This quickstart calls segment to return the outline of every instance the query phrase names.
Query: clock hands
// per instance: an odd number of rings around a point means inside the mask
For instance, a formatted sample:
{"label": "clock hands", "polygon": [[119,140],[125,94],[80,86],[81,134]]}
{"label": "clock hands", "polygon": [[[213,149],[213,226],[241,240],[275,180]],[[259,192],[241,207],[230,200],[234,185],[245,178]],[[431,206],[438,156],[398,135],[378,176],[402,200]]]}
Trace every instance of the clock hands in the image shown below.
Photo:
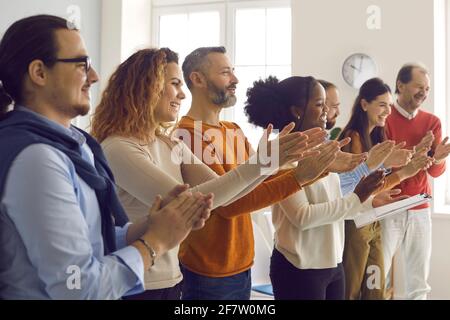
{"label": "clock hands", "polygon": [[355,65],[351,64],[350,65],[351,69],[352,67],[353,69],[358,71],[361,72],[363,60],[363,57],[360,57],[359,63],[359,67],[358,69]]}

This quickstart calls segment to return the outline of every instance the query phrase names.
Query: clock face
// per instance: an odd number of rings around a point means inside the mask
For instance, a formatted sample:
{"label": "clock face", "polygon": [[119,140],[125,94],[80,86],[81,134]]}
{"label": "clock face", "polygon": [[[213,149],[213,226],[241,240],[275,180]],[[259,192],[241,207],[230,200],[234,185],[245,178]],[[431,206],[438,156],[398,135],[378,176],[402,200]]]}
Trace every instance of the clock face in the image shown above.
{"label": "clock face", "polygon": [[342,69],[342,73],[343,77],[347,84],[348,84],[354,88],[359,89],[363,83],[369,79],[373,78],[377,76],[377,67],[375,62],[372,58],[365,54],[357,53],[349,56],[344,62]]}

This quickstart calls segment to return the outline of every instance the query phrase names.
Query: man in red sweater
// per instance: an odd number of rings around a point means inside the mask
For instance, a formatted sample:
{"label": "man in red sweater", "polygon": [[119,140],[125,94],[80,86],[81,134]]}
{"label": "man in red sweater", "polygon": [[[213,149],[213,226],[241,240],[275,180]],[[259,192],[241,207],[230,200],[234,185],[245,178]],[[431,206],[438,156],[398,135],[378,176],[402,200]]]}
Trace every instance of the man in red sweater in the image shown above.
{"label": "man in red sweater", "polygon": [[[406,148],[427,149],[431,146],[430,154],[434,159],[434,165],[426,171],[421,171],[415,176],[405,180],[399,186],[403,193],[411,196],[422,193],[431,193],[431,187],[428,179],[428,175],[435,178],[443,174],[445,170],[445,159],[450,151],[450,144],[446,143],[448,138],[442,140],[441,123],[439,119],[432,114],[420,109],[421,105],[427,98],[430,88],[430,80],[428,72],[424,67],[418,64],[406,64],[399,71],[396,82],[396,89],[397,99],[391,114],[386,120],[386,130],[387,138],[397,142],[406,141]],[[401,258],[406,271],[405,277],[405,295],[404,299],[426,299],[430,287],[427,282],[431,255],[431,212],[428,204],[424,204],[390,218],[383,221],[383,230],[382,234],[385,268],[385,273],[389,274],[393,257],[397,250],[401,249]]]}

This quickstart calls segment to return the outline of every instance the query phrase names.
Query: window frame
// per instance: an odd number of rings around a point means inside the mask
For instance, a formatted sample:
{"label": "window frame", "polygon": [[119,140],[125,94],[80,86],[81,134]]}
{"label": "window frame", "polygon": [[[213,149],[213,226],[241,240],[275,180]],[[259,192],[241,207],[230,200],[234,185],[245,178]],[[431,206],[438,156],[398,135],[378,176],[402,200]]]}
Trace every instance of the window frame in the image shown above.
{"label": "window frame", "polygon": [[187,14],[200,12],[215,11],[219,11],[220,21],[220,33],[219,38],[221,44],[225,44],[226,21],[226,5],[222,3],[217,3],[215,4],[193,4],[187,5],[167,6],[155,7],[152,11],[152,21],[151,44],[156,47],[160,46],[159,45],[159,27],[160,17],[164,15],[181,14]]}

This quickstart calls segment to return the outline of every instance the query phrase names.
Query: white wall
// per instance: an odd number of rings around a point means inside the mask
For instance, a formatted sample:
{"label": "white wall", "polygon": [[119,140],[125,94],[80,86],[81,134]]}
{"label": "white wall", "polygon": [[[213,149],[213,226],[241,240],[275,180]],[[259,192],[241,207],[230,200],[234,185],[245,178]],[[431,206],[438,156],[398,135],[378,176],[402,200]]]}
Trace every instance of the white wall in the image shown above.
{"label": "white wall", "polygon": [[137,50],[149,46],[151,37],[151,0],[102,0],[102,11],[101,40],[101,79],[100,88],[104,89],[109,78],[117,66]]}
{"label": "white wall", "polygon": [[102,4],[101,43],[101,61],[100,84],[100,88],[101,92],[105,88],[109,77],[117,66],[121,63],[122,40],[122,0],[102,0]]}
{"label": "white wall", "polygon": [[[101,0],[41,0],[37,1],[33,0],[0,0],[0,35],[1,37],[11,23],[17,20],[31,15],[40,14],[50,14],[68,18],[73,15],[73,11],[70,11],[70,7],[74,5],[79,7],[81,15],[81,32],[85,41],[89,54],[92,59],[94,68],[99,72],[100,64],[100,37],[101,15]],[[91,90],[92,100],[92,106],[97,104],[99,92],[99,85],[94,85]],[[78,119],[77,125],[84,128],[89,123],[88,116]]]}
{"label": "white wall", "polygon": [[[352,53],[359,52],[367,53],[376,60],[380,77],[390,84],[393,90],[397,71],[405,62],[420,61],[429,67],[433,80],[434,66],[434,33],[433,0],[341,0],[337,1],[325,0],[292,0],[293,24],[293,75],[311,75],[334,82],[340,88],[342,104],[342,113],[338,122],[339,126],[345,125],[348,120],[352,104],[357,92],[344,82],[341,75],[342,64],[346,57]],[[433,218],[433,247],[430,283],[432,288],[431,299],[450,299],[450,258],[448,247],[450,240],[450,220],[448,216],[435,216]],[[369,5],[378,5],[381,10],[381,30],[368,30],[366,26],[367,15],[366,10]],[[432,92],[424,107],[433,113],[434,96]]]}
{"label": "white wall", "polygon": [[138,50],[149,46],[151,38],[151,10],[152,4],[151,0],[125,0],[123,7],[123,17],[122,15],[123,23],[122,36],[123,40],[122,45],[122,61]]}
{"label": "white wall", "polygon": [[450,256],[449,252],[450,236],[450,221],[449,217],[441,217],[437,216],[433,217],[432,253],[431,261],[432,261],[429,280],[432,290],[430,296],[431,299],[443,299],[450,300]]}

